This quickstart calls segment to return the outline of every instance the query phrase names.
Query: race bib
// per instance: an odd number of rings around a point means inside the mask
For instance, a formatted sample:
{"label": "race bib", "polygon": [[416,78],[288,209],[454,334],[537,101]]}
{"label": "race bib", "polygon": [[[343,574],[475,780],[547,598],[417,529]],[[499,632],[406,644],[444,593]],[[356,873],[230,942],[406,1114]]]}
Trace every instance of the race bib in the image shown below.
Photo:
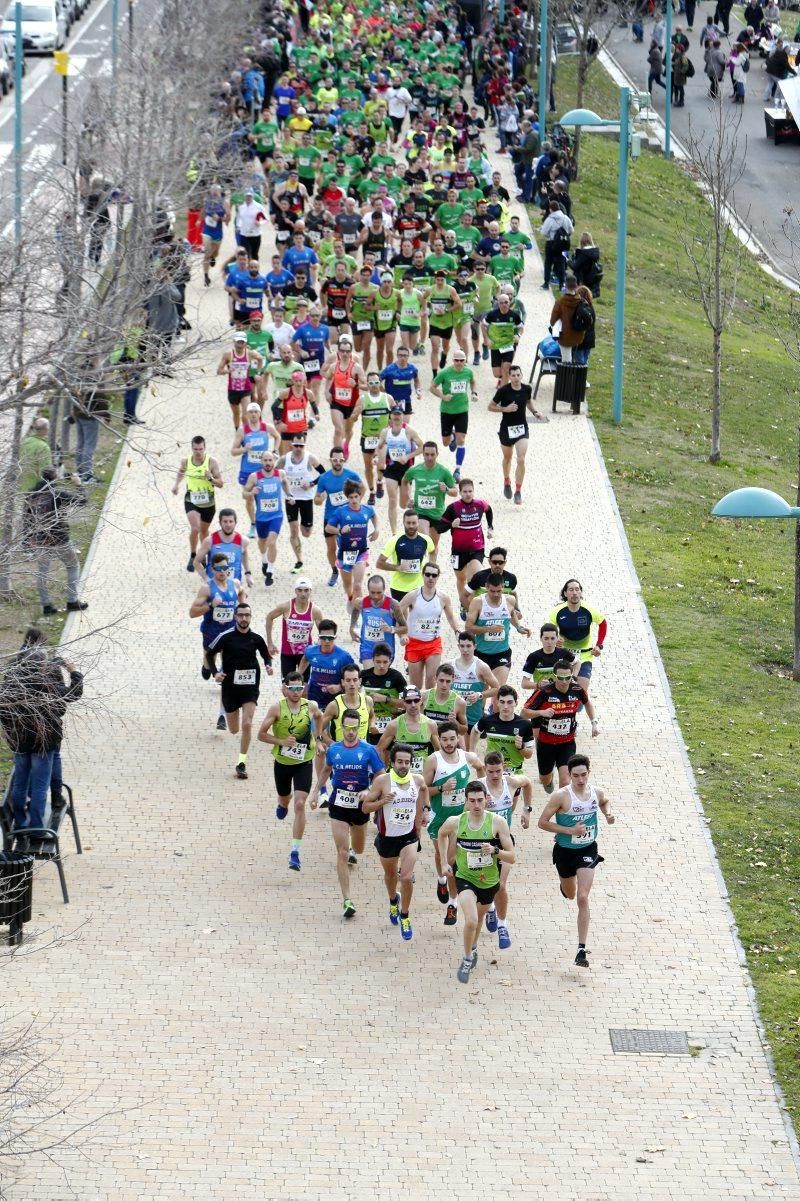
{"label": "race bib", "polygon": [[371,330],[372,326],[371,322],[368,320],[355,321],[355,331],[358,333],[366,332]]}
{"label": "race bib", "polygon": [[494,631],[490,631],[483,634],[482,635],[484,641],[495,642],[502,642],[505,636],[505,632]]}
{"label": "race bib", "polygon": [[301,743],[297,743],[293,745],[281,747],[280,752],[282,756],[298,761],[302,761],[305,757],[308,750],[308,745]]}
{"label": "race bib", "polygon": [[568,716],[567,718],[548,719],[547,728],[548,733],[558,736],[569,734],[571,729],[571,720]]}
{"label": "race bib", "polygon": [[359,798],[356,792],[349,790],[341,790],[337,789],[335,795],[335,799],[334,803],[336,807],[351,808],[356,809],[359,805]]}
{"label": "race bib", "polygon": [[412,755],[411,771],[415,773],[421,773],[424,765],[425,755],[421,753],[417,753]]}
{"label": "race bib", "polygon": [[379,440],[379,436],[375,435],[365,436],[363,440],[364,450],[374,451],[377,447]]}
{"label": "race bib", "polygon": [[507,435],[512,438],[520,438],[524,436],[526,432],[526,427],[524,425],[507,426]]}
{"label": "race bib", "polygon": [[265,513],[274,513],[278,511],[279,507],[279,502],[278,498],[272,497],[262,497],[259,502],[259,511]]}
{"label": "race bib", "polygon": [[316,358],[305,360],[304,364],[303,364],[305,372],[308,374],[320,371],[320,361]]}
{"label": "race bib", "polygon": [[217,605],[212,611],[212,616],[214,621],[220,624],[232,621],[235,608],[231,605]]}
{"label": "race bib", "polygon": [[382,733],[388,725],[391,719],[389,715],[375,716],[374,722],[376,729]]}
{"label": "race bib", "polygon": [[416,500],[416,505],[419,509],[428,510],[436,509],[436,497],[431,495],[421,495]]}
{"label": "race bib", "polygon": [[481,851],[467,851],[467,866],[469,870],[479,870],[490,867],[493,861],[493,857],[491,853],[484,853]]}
{"label": "race bib", "polygon": [[391,322],[394,318],[394,310],[378,310],[377,316],[379,321],[384,322]]}
{"label": "race bib", "polygon": [[474,313],[474,302],[462,302],[462,310],[465,315],[470,316]]}
{"label": "race bib", "polygon": [[393,806],[390,820],[393,824],[402,825],[412,825],[415,817],[416,809],[411,807],[402,807]]}
{"label": "race bib", "polygon": [[189,502],[199,507],[210,507],[213,502],[212,498],[212,494],[204,490],[202,491],[189,491]]}
{"label": "race bib", "polygon": [[337,401],[351,401],[351,389],[347,388],[337,387],[334,390],[334,396]]}
{"label": "race bib", "polygon": [[419,632],[434,634],[438,631],[439,625],[439,618],[424,618],[419,621],[418,628]]}
{"label": "race bib", "polygon": [[256,668],[250,669],[238,669],[234,671],[234,685],[239,686],[255,685],[256,681]]}
{"label": "race bib", "polygon": [[465,394],[467,391],[468,381],[464,380],[454,380],[450,382],[450,391],[451,395]]}
{"label": "race bib", "polygon": [[376,642],[381,640],[383,636],[383,632],[380,627],[376,626],[368,625],[363,632],[362,637],[364,641],[371,642]]}
{"label": "race bib", "polygon": [[395,462],[408,456],[408,450],[404,448],[394,447],[390,449],[389,454],[390,459]]}
{"label": "race bib", "polygon": [[247,298],[245,301],[245,307],[249,308],[254,310],[260,308],[262,301],[257,298]]}
{"label": "race bib", "polygon": [[513,352],[514,348],[513,342],[511,345],[502,346],[497,348],[498,353],[502,354],[509,353]]}
{"label": "race bib", "polygon": [[308,624],[289,621],[287,624],[287,641],[296,644],[308,644],[310,631]]}
{"label": "race bib", "polygon": [[206,215],[205,219],[205,223],[208,228],[213,229],[217,227],[218,223],[218,218],[213,215]]}
{"label": "race bib", "polygon": [[331,313],[332,319],[337,320],[344,320],[346,316],[346,310],[342,308],[332,308]]}
{"label": "race bib", "polygon": [[357,561],[359,553],[358,550],[345,550],[341,556],[341,562],[346,566],[353,566]]}
{"label": "race bib", "polygon": [[593,834],[591,828],[587,826],[587,833],[583,835],[579,835],[575,834],[571,835],[571,843],[574,845],[585,845],[593,841]]}
{"label": "race bib", "polygon": [[339,491],[339,492],[329,494],[329,501],[332,506],[337,507],[344,505],[346,499],[343,492]]}
{"label": "race bib", "polygon": [[463,807],[465,804],[465,789],[456,789],[451,792],[443,792],[441,793],[443,807]]}
{"label": "race bib", "polygon": [[451,554],[451,567],[458,572],[459,568],[459,558],[458,554]]}
{"label": "race bib", "polygon": [[406,560],[400,560],[399,569],[402,573],[415,574],[419,572],[421,563],[420,559]]}

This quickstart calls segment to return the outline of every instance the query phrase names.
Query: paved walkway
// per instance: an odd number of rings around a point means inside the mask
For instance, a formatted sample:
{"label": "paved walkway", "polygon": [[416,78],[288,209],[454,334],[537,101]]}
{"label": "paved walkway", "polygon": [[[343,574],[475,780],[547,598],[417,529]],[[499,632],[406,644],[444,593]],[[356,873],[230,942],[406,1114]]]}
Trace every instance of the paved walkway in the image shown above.
{"label": "paved walkway", "polygon": [[[605,856],[593,896],[592,971],[574,970],[575,914],[558,893],[547,835],[517,831],[519,862],[512,875],[511,950],[493,953],[488,938],[469,986],[456,983],[457,938],[442,926],[429,847],[418,864],[413,943],[404,945],[387,921],[384,886],[371,848],[353,872],[358,919],[343,926],[325,813],[310,818],[300,876],[286,870],[289,830],[275,821],[267,748],[253,749],[248,783],[233,780],[234,740],[215,731],[216,693],[199,679],[197,629],[186,617],[195,581],[186,575],[183,506],[166,493],[180,448],[201,431],[225,464],[227,502],[238,503],[228,451],[232,431],[222,384],[211,375],[215,349],[189,382],[159,385],[145,401],[147,459],[125,454],[86,578],[92,623],[113,629],[89,639],[98,659],[88,688],[116,717],[93,715],[69,730],[69,777],[77,789],[86,853],[68,864],[74,903],[63,910],[49,867],[36,884],[36,919],[66,931],[86,920],[78,941],[16,964],[10,977],[16,997],[55,1023],[66,1090],[81,1095],[76,1114],[99,1118],[87,1159],[66,1153],[74,1194],[55,1164],[31,1163],[10,1196],[21,1201],[243,1201],[441,1196],[476,1192],[528,1200],[573,1195],[587,1201],[798,1198],[800,1186],[714,864],[655,647],[591,425],[564,412],[533,430],[525,502],[521,510],[502,500],[494,417],[475,406],[466,465],[498,512],[497,533],[523,583],[524,612],[537,628],[568,575],[582,578],[588,599],[608,615],[610,634],[594,687],[603,735],[590,746],[585,723],[579,738],[619,817],[603,835]],[[694,1058],[614,1056],[610,1028],[685,1030],[700,1046]],[[547,301],[535,268],[526,285],[528,360],[547,323]],[[309,557],[318,604],[343,621],[342,591],[326,589],[321,537],[315,535]],[[222,326],[224,310],[220,285],[190,292],[203,331]],[[255,621],[288,588],[289,546],[282,548],[277,588],[254,596]],[[438,430],[430,398],[414,421],[427,434]],[[492,392],[488,367],[480,367],[482,400]],[[314,451],[327,453],[328,430],[313,435]],[[513,678],[518,679],[525,647],[517,640]]]}

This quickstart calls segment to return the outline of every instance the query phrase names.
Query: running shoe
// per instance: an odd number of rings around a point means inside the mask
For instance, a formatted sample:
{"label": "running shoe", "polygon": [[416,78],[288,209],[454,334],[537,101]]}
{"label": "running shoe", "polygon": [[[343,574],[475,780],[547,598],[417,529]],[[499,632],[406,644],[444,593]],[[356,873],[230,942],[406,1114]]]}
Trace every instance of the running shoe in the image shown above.
{"label": "running shoe", "polygon": [[381,500],[384,496],[384,486],[382,481],[377,483],[376,492],[376,498]]}
{"label": "running shoe", "polygon": [[201,667],[201,675],[204,680],[209,680],[212,674],[209,668],[204,664]]}
{"label": "running shoe", "polygon": [[392,925],[397,925],[399,920],[399,904],[400,900],[399,895],[397,895],[390,901],[389,910],[389,919]]}
{"label": "running shoe", "polygon": [[498,927],[498,918],[496,910],[493,906],[487,912],[485,916],[485,925],[488,932],[493,933],[497,931]]}
{"label": "running shoe", "polygon": [[443,370],[445,368],[447,361],[447,353],[445,352],[440,353],[439,370]]}
{"label": "running shoe", "polygon": [[481,360],[480,352],[474,352],[473,357],[473,366],[477,366],[480,364]]}
{"label": "running shoe", "polygon": [[288,813],[288,808],[278,804],[275,811],[276,817],[279,821],[284,821]]}
{"label": "running shoe", "polygon": [[288,860],[288,865],[291,870],[297,871],[301,871],[301,865],[299,851],[297,848],[292,848]]}
{"label": "running shoe", "polygon": [[330,576],[327,582],[329,587],[335,586],[338,580],[339,576],[339,572],[337,568],[333,568]]}
{"label": "running shoe", "polygon": [[586,950],[583,948],[579,948],[574,961],[575,965],[585,968],[589,968],[589,963]]}
{"label": "running shoe", "polygon": [[513,498],[513,503],[518,506],[522,504],[522,496],[520,490],[515,490]]}
{"label": "running shoe", "polygon": [[369,494],[367,503],[370,505],[374,505],[376,501],[376,494],[373,490]]}
{"label": "running shoe", "polygon": [[225,731],[227,727],[226,719],[221,713],[218,717],[216,724],[216,729],[218,730]]}
{"label": "running shoe", "polygon": [[461,478],[461,468],[457,466],[453,472],[453,477],[456,483],[460,482]]}
{"label": "running shoe", "polygon": [[352,866],[357,865],[358,861],[357,857],[355,853],[351,847],[348,852],[348,864]]}
{"label": "running shoe", "polygon": [[211,283],[210,275],[206,272],[204,272],[204,286],[209,287]]}
{"label": "running shoe", "polygon": [[303,560],[297,560],[294,566],[291,570],[292,570],[292,574],[298,574],[303,568]]}
{"label": "running shoe", "polygon": [[195,570],[195,553],[190,553],[187,563],[186,568],[187,572],[193,573]]}
{"label": "running shoe", "polygon": [[499,948],[503,950],[508,949],[510,946],[512,941],[507,926],[503,924],[499,924],[498,929],[498,936]]}
{"label": "running shoe", "polygon": [[457,924],[457,908],[454,904],[450,903],[447,907],[446,913],[443,924],[447,926],[453,926]]}
{"label": "running shoe", "polygon": [[409,916],[400,917],[400,925],[401,935],[404,940],[408,941],[412,939],[413,933]]}
{"label": "running shoe", "polygon": [[447,882],[441,882],[437,881],[437,897],[440,903],[447,904],[449,896]]}
{"label": "running shoe", "polygon": [[458,980],[465,985],[469,980],[472,964],[471,959],[466,958],[462,958],[456,973]]}
{"label": "running shoe", "polygon": [[504,483],[503,494],[506,499],[512,499],[512,488],[510,483]]}
{"label": "running shoe", "polygon": [[346,899],[343,903],[343,918],[348,920],[353,918],[356,912],[354,904],[350,899]]}
{"label": "running shoe", "polygon": [[268,588],[274,585],[274,578],[271,571],[267,571],[264,575],[264,585]]}
{"label": "running shoe", "polygon": [[237,778],[244,780],[248,779],[248,775],[245,763],[241,762],[236,763],[235,773]]}
{"label": "running shoe", "polygon": [[483,361],[487,361],[489,358],[489,350],[487,346],[483,346],[482,351],[482,357]]}

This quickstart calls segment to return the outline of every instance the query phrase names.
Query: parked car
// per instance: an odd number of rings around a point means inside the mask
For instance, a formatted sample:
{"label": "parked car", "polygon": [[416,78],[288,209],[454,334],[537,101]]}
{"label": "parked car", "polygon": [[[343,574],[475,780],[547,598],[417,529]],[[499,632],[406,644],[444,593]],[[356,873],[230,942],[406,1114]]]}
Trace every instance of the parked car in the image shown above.
{"label": "parked car", "polygon": [[[24,51],[35,53],[51,53],[55,50],[63,48],[67,34],[65,17],[56,0],[38,0],[38,2],[26,2],[21,5],[22,38]],[[15,4],[11,3],[6,12],[0,32],[0,36],[15,36]]]}

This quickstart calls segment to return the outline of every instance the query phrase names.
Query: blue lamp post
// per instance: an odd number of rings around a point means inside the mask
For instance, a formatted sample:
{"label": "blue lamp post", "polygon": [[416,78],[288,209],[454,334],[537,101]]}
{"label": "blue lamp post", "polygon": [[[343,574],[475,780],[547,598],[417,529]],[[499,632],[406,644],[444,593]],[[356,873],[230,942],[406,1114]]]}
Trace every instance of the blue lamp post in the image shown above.
{"label": "blue lamp post", "polygon": [[620,113],[618,121],[608,120],[587,109],[571,110],[562,116],[559,123],[564,126],[619,128],[618,202],[617,219],[617,253],[615,299],[613,415],[614,423],[621,424],[623,414],[624,334],[627,238],[629,123],[630,89],[624,86],[620,91]]}
{"label": "blue lamp post", "polygon": [[[756,487],[745,487],[733,491],[724,496],[712,509],[712,516],[735,519],[789,519],[800,520],[800,506],[792,506],[781,496],[767,489]],[[795,681],[800,681],[800,524],[795,525],[795,585],[794,608],[794,645],[792,677]]]}

